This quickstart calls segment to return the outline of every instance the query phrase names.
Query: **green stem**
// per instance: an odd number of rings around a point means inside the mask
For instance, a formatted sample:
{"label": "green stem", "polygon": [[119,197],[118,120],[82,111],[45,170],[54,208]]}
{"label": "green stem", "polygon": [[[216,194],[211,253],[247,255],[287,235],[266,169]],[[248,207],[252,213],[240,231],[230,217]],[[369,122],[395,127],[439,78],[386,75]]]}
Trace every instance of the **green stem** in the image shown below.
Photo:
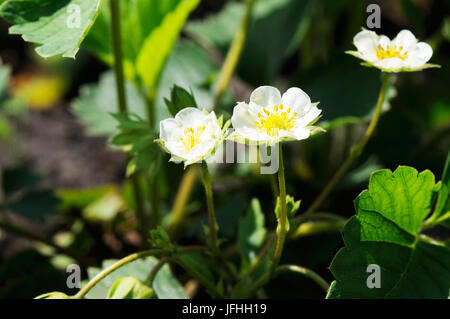
{"label": "green stem", "polygon": [[116,81],[118,100],[119,109],[121,114],[125,114],[127,111],[125,88],[124,80],[123,63],[122,43],[121,34],[120,13],[120,9],[119,0],[110,0],[111,16],[112,23],[111,24],[111,28],[112,42],[114,57],[114,66]]}
{"label": "green stem", "polygon": [[[125,265],[138,259],[144,258],[150,256],[155,256],[163,254],[163,251],[159,249],[152,249],[129,255],[117,261],[117,262],[106,268],[99,273],[86,284],[77,294],[72,297],[74,299],[81,299],[97,284],[103,279],[110,274],[121,267]],[[180,254],[187,253],[195,251],[203,251],[205,247],[199,246],[190,246],[177,249],[176,253]]]}
{"label": "green stem", "polygon": [[[127,113],[127,104],[125,88],[125,82],[123,68],[123,59],[122,44],[120,18],[120,9],[119,0],[110,0],[111,16],[111,28],[112,42],[114,57],[114,67],[116,82],[118,102],[119,111],[122,115]],[[137,175],[133,174],[131,177],[132,186],[136,205],[136,213],[139,224],[140,234],[144,241],[147,236],[147,232],[146,221],[144,212],[143,199],[139,183],[139,179]]]}
{"label": "green stem", "polygon": [[214,107],[217,107],[220,101],[230,82],[242,52],[246,39],[251,18],[252,9],[255,2],[255,0],[246,0],[246,9],[245,14],[240,27],[235,36],[228,52],[220,74],[218,80],[216,92],[214,100]]}
{"label": "green stem", "polygon": [[211,180],[206,161],[202,161],[201,168],[202,172],[203,180],[207,202],[208,215],[209,227],[209,233],[210,243],[211,249],[213,256],[218,256],[217,237],[218,226],[215,218],[212,189]]}
{"label": "green stem", "polygon": [[160,224],[160,219],[159,204],[160,198],[158,190],[158,175],[160,172],[160,158],[159,154],[157,154],[153,164],[155,166],[148,171],[149,195],[151,207],[150,226],[148,227],[153,228]]}
{"label": "green stem", "polygon": [[355,160],[359,157],[367,143],[373,134],[377,125],[380,116],[388,85],[389,81],[390,75],[389,73],[383,73],[383,80],[377,103],[374,115],[367,129],[363,138],[359,144],[351,151],[349,156],[323,190],[320,194],[314,201],[302,217],[308,216],[313,213],[317,210],[328,195],[344,174]]}
{"label": "green stem", "polygon": [[328,291],[330,285],[319,275],[315,272],[307,268],[295,265],[283,265],[279,267],[278,266],[277,273],[285,272],[283,271],[289,271],[299,273],[311,279],[315,282],[326,292]]}
{"label": "green stem", "polygon": [[94,286],[111,273],[121,267],[135,260],[149,256],[154,256],[162,252],[158,249],[153,249],[146,251],[135,253],[121,259],[112,265],[106,268],[99,273],[84,286],[77,294],[72,297],[74,299],[82,299]]}
{"label": "green stem", "polygon": [[281,258],[282,253],[286,237],[289,230],[289,223],[287,215],[286,204],[286,189],[285,182],[284,167],[282,149],[282,145],[280,142],[279,147],[279,162],[278,179],[280,192],[281,211],[280,216],[278,221],[277,234],[277,242],[272,265],[272,273],[278,265]]}
{"label": "green stem", "polygon": [[167,257],[162,257],[158,262],[153,268],[148,277],[146,281],[147,282],[148,282],[150,286],[152,286],[154,279],[161,268],[168,262],[169,262],[169,258]]}
{"label": "green stem", "polygon": [[270,232],[267,236],[267,240],[264,246],[261,250],[257,257],[252,261],[249,267],[249,269],[246,275],[247,277],[252,276],[254,272],[258,269],[258,267],[262,261],[269,251],[275,241],[275,234]]}
{"label": "green stem", "polygon": [[329,220],[331,221],[316,221],[302,222],[295,230],[295,231],[289,234],[289,239],[296,239],[300,237],[312,236],[313,235],[325,233],[332,233],[341,231],[344,227],[347,221],[346,220],[340,221],[335,221]]}
{"label": "green stem", "polygon": [[311,279],[319,285],[323,290],[327,292],[329,288],[329,284],[319,275],[313,271],[307,268],[294,265],[283,265],[276,268],[273,274],[269,272],[263,275],[241,295],[236,298],[244,298],[253,296],[256,292],[260,289],[272,279],[279,275],[281,272],[290,271],[299,273]]}

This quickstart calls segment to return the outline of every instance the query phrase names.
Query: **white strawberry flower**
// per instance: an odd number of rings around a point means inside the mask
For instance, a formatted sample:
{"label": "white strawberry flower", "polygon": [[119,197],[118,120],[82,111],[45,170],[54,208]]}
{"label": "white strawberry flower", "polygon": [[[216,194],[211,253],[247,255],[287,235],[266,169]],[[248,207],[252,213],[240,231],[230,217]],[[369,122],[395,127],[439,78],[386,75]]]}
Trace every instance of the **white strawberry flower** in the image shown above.
{"label": "white strawberry flower", "polygon": [[365,61],[364,65],[377,68],[385,72],[411,72],[433,67],[440,67],[437,65],[427,64],[433,53],[431,46],[424,42],[419,42],[410,30],[401,30],[396,37],[391,41],[386,35],[379,35],[373,31],[364,29],[354,36],[353,42],[358,51],[347,51],[347,53]]}
{"label": "white strawberry flower", "polygon": [[201,110],[193,107],[189,107],[181,110],[174,117],[160,121],[160,139],[156,140],[165,151],[172,155],[170,161],[179,162],[184,162],[185,167],[191,164],[199,162],[208,158],[214,153],[216,149],[224,140],[226,128],[230,125],[226,123],[223,129],[222,127],[223,117],[217,118],[214,111],[209,113],[205,110]]}
{"label": "white strawberry flower", "polygon": [[294,87],[289,89],[281,96],[280,92],[277,88],[270,86],[261,86],[254,90],[251,95],[249,104],[242,102],[238,103],[234,108],[231,120],[233,127],[235,131],[229,136],[229,139],[240,143],[273,145],[282,141],[299,140],[307,139],[313,131],[320,130],[318,127],[312,126],[319,118],[321,110],[317,108],[318,103],[312,104],[309,96],[299,88]]}

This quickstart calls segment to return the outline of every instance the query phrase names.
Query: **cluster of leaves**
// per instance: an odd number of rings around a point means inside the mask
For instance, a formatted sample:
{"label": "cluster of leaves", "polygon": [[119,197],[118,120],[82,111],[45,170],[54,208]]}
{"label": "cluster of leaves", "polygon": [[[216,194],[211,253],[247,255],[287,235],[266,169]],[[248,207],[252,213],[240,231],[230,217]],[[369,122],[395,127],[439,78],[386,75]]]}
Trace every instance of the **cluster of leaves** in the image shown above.
{"label": "cluster of leaves", "polygon": [[153,142],[156,136],[150,128],[149,124],[145,121],[137,116],[135,120],[131,115],[114,114],[115,119],[119,122],[118,129],[121,132],[112,139],[111,144],[121,146],[123,150],[127,152],[132,158],[129,162],[127,169],[127,176],[129,176],[138,170],[147,170],[153,162],[157,155],[157,148],[155,143]]}

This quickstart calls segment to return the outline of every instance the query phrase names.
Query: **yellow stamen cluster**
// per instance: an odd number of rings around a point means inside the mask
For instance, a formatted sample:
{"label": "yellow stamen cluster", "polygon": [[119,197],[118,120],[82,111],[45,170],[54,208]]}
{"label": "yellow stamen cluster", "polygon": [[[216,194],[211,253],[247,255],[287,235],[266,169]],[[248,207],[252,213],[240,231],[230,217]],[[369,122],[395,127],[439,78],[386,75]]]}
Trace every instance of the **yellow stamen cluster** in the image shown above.
{"label": "yellow stamen cluster", "polygon": [[201,143],[201,139],[200,138],[206,128],[206,126],[198,126],[195,128],[186,128],[184,131],[185,136],[184,137],[180,137],[181,142],[182,142],[186,152],[190,152],[194,147],[200,143]]}
{"label": "yellow stamen cluster", "polygon": [[381,60],[389,58],[399,58],[402,60],[406,60],[407,58],[407,53],[409,52],[405,51],[403,53],[403,48],[402,46],[398,47],[395,45],[391,46],[389,45],[386,47],[382,47],[381,45],[377,45],[379,46],[374,50],[376,50],[377,58]]}
{"label": "yellow stamen cluster", "polygon": [[264,113],[258,113],[258,119],[255,123],[258,129],[263,132],[267,133],[269,135],[273,136],[277,135],[279,130],[285,130],[289,131],[293,128],[295,124],[296,112],[291,113],[291,109],[289,107],[285,112],[283,104],[279,106],[275,106],[273,113],[265,108],[263,109]]}

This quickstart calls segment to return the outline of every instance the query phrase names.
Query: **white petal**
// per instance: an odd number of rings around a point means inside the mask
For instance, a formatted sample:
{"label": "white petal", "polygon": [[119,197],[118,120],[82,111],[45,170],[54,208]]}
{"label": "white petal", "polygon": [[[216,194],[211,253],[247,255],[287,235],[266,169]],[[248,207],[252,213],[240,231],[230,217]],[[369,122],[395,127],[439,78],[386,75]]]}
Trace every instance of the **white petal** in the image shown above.
{"label": "white petal", "polygon": [[305,114],[310,110],[311,106],[311,102],[310,98],[304,91],[296,87],[294,87],[289,89],[283,94],[282,99],[283,104],[285,108],[291,108],[291,112],[297,112],[297,114],[301,116]]}
{"label": "white petal", "polygon": [[165,143],[165,147],[169,150],[171,154],[184,159],[186,158],[187,154],[183,145],[181,142],[175,140],[171,140]]}
{"label": "white petal", "polygon": [[260,87],[259,87],[253,91],[250,97],[250,102],[253,102],[263,107],[271,107],[275,105],[280,105],[282,102],[281,95],[278,89],[274,87],[270,86],[262,86]]}
{"label": "white petal", "polygon": [[405,50],[408,51],[412,49],[416,46],[417,42],[416,38],[412,32],[408,30],[401,30],[393,41],[393,43],[398,47],[396,48],[402,47],[404,51]]}
{"label": "white petal", "polygon": [[404,61],[399,58],[385,58],[387,59],[380,60],[375,62],[374,65],[384,71],[391,72],[397,72],[401,70],[401,69],[405,67],[405,61]]}
{"label": "white petal", "polygon": [[209,138],[215,140],[220,139],[222,135],[222,129],[219,125],[218,120],[216,116],[214,111],[212,111],[208,116],[205,124],[206,128],[203,134],[202,135],[202,139],[204,139],[204,134],[206,138]]}
{"label": "white petal", "polygon": [[162,120],[160,123],[160,139],[164,141],[166,143],[169,141],[176,139],[182,134],[182,129],[180,123],[174,119],[170,118],[168,119]]}
{"label": "white petal", "polygon": [[176,120],[180,122],[183,126],[184,127],[195,127],[199,125],[204,125],[205,119],[206,121],[207,116],[204,112],[197,108],[192,107],[188,107],[183,109],[176,114],[175,119]]}
{"label": "white petal", "polygon": [[306,128],[302,127],[298,128],[297,128],[292,131],[288,132],[289,133],[285,135],[288,137],[291,137],[297,140],[303,140],[309,138],[310,134],[310,130]]}
{"label": "white petal", "polygon": [[235,106],[233,110],[233,114],[231,118],[232,125],[236,130],[236,128],[245,127],[254,127],[254,118],[250,115],[248,105],[244,102],[240,102]]}
{"label": "white petal", "polygon": [[187,156],[187,160],[191,160],[195,159],[199,157],[203,157],[214,148],[215,144],[216,141],[212,140],[207,140],[209,141],[204,141],[201,143],[197,145],[191,150]]}
{"label": "white petal", "polygon": [[378,38],[378,45],[386,49],[391,45],[391,41],[387,36],[383,35],[379,35]]}
{"label": "white petal", "polygon": [[354,36],[353,41],[354,44],[360,53],[363,58],[373,62],[376,58],[376,54],[375,49],[378,44],[378,36],[375,32],[367,30],[363,30]]}
{"label": "white petal", "polygon": [[262,113],[264,110],[265,109],[270,110],[268,111],[272,112],[274,108],[272,107],[263,107],[251,101],[250,102],[248,105],[248,112],[251,117],[255,120],[259,119],[258,118],[258,113]]}
{"label": "white petal", "polygon": [[417,68],[423,65],[428,62],[431,58],[433,53],[431,46],[424,42],[419,42],[408,54],[408,59],[405,61],[409,68]]}
{"label": "white petal", "polygon": [[241,127],[243,128],[237,128],[236,131],[237,133],[240,137],[248,139],[249,141],[253,141],[260,142],[270,140],[271,138],[269,135],[264,132],[258,131],[257,129],[245,127]]}
{"label": "white petal", "polygon": [[312,122],[321,114],[322,110],[318,109],[317,107],[313,107],[308,113],[301,117],[299,117],[296,119],[296,123],[295,127],[298,128],[305,127],[309,125]]}

